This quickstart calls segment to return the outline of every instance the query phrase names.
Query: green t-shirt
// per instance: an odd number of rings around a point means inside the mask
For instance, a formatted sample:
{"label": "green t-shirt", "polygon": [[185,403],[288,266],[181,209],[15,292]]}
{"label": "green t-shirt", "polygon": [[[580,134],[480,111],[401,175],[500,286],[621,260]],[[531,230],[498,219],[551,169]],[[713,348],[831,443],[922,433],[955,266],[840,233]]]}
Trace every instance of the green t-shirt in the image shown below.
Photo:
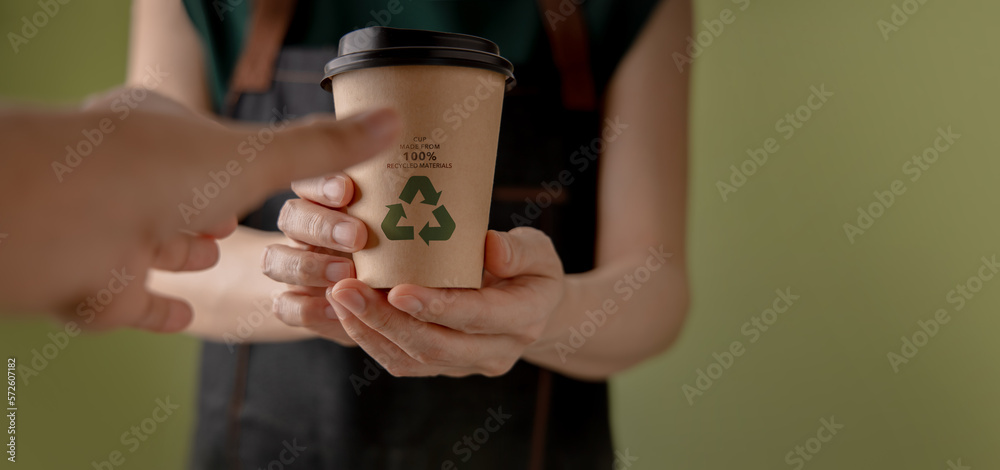
{"label": "green t-shirt", "polygon": [[[498,44],[502,55],[517,66],[527,61],[541,43],[548,43],[542,26],[545,19],[534,0],[506,0],[499,2],[486,2],[463,0],[300,0],[285,40],[286,45],[309,46],[335,46],[342,35],[359,28],[378,25],[462,33],[484,37]],[[216,109],[220,109],[248,27],[252,0],[182,0],[205,45],[211,91]],[[598,90],[603,89],[618,63],[640,30],[658,0],[584,0],[581,5],[585,10],[588,25],[592,67]],[[550,20],[559,21],[558,10],[549,13]],[[563,0],[566,9],[574,5],[574,0]]]}

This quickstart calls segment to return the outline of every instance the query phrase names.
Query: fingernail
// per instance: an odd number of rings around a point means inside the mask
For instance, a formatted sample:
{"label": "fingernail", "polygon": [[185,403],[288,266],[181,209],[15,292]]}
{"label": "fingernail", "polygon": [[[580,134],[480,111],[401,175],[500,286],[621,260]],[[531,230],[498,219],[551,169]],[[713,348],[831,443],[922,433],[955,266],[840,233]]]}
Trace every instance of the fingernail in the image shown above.
{"label": "fingernail", "polygon": [[332,305],[331,306],[327,306],[325,310],[325,315],[330,319],[335,320],[339,319],[339,317],[336,312],[336,311]]}
{"label": "fingernail", "polygon": [[349,222],[340,222],[334,226],[333,237],[336,242],[346,247],[352,247],[356,239],[356,230],[354,224]]}
{"label": "fingernail", "polygon": [[324,182],[323,189],[324,194],[330,203],[337,204],[342,204],[346,189],[346,180],[341,176],[336,176]]}
{"label": "fingernail", "polygon": [[357,290],[349,288],[345,288],[340,290],[334,294],[334,299],[354,314],[362,314],[365,310],[365,300],[361,294]]}
{"label": "fingernail", "polygon": [[328,264],[325,271],[325,275],[328,280],[335,283],[350,276],[350,266],[344,262],[333,262]]}
{"label": "fingernail", "polygon": [[367,135],[372,138],[381,140],[394,135],[401,126],[401,123],[397,113],[389,109],[381,109],[364,113],[357,118],[359,123]]}
{"label": "fingernail", "polygon": [[423,306],[419,299],[413,296],[405,295],[404,296],[396,297],[393,302],[394,305],[401,310],[410,314],[414,314],[422,310]]}
{"label": "fingernail", "polygon": [[508,239],[506,235],[501,233],[497,232],[498,238],[499,238],[504,249],[505,255],[505,263],[510,263],[512,259],[512,255],[513,255],[511,246]]}

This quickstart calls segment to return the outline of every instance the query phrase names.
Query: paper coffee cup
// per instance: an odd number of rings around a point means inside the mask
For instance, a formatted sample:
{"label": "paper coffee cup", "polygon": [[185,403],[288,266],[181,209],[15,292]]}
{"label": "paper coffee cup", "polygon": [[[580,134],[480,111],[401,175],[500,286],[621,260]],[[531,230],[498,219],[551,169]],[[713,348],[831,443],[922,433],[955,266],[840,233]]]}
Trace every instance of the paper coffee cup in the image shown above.
{"label": "paper coffee cup", "polygon": [[378,27],[371,27],[351,32],[340,39],[338,57],[326,64],[323,87],[332,93],[338,119],[386,105],[399,111],[404,127],[399,142],[370,160],[344,170],[355,182],[355,197],[346,211],[368,225],[368,242],[364,249],[353,255],[358,279],[375,288],[389,288],[406,283],[432,287],[480,288],[502,106],[504,92],[514,85],[512,64],[498,55],[498,47],[488,40],[460,34]]}

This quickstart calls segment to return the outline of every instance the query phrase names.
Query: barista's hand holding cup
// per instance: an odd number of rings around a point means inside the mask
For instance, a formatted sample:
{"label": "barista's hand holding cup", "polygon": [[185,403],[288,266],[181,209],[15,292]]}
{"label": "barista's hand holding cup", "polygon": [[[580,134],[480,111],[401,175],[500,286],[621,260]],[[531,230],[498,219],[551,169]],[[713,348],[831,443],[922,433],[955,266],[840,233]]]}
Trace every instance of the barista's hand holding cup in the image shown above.
{"label": "barista's hand holding cup", "polygon": [[498,47],[488,40],[465,35],[426,31],[373,27],[350,32],[341,39],[337,57],[326,64],[323,87],[332,92],[337,118],[349,117],[372,108],[395,107],[403,120],[403,131],[399,142],[380,154],[344,171],[354,183],[354,197],[345,211],[367,224],[367,245],[353,255],[358,280],[374,288],[390,288],[404,283],[430,287],[481,288],[484,252],[504,91],[513,85],[512,65],[499,55]]}

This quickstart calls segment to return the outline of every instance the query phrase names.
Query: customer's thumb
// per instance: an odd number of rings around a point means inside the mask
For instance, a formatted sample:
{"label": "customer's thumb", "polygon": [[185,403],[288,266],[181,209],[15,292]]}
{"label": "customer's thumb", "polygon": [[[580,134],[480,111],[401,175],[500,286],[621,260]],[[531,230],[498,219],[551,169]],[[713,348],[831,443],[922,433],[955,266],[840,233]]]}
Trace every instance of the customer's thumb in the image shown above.
{"label": "customer's thumb", "polygon": [[201,231],[235,215],[242,215],[259,206],[266,198],[283,189],[287,189],[292,181],[342,170],[374,156],[398,140],[402,124],[397,112],[391,109],[378,109],[340,120],[327,116],[313,115],[300,120],[285,122],[274,122],[264,127],[239,126],[235,131],[242,139],[238,146],[239,152],[246,158],[234,166],[239,168],[239,176],[233,178],[229,189],[220,194],[221,203],[213,203],[199,209],[197,224],[185,218],[188,230]]}
{"label": "customer's thumb", "polygon": [[336,120],[331,116],[314,115],[289,123],[287,127],[276,132],[272,143],[266,146],[258,156],[260,183],[262,187],[274,189],[287,188],[291,181],[338,171],[368,159],[385,149],[398,139],[402,124],[397,112],[387,107],[366,112],[347,118]]}

